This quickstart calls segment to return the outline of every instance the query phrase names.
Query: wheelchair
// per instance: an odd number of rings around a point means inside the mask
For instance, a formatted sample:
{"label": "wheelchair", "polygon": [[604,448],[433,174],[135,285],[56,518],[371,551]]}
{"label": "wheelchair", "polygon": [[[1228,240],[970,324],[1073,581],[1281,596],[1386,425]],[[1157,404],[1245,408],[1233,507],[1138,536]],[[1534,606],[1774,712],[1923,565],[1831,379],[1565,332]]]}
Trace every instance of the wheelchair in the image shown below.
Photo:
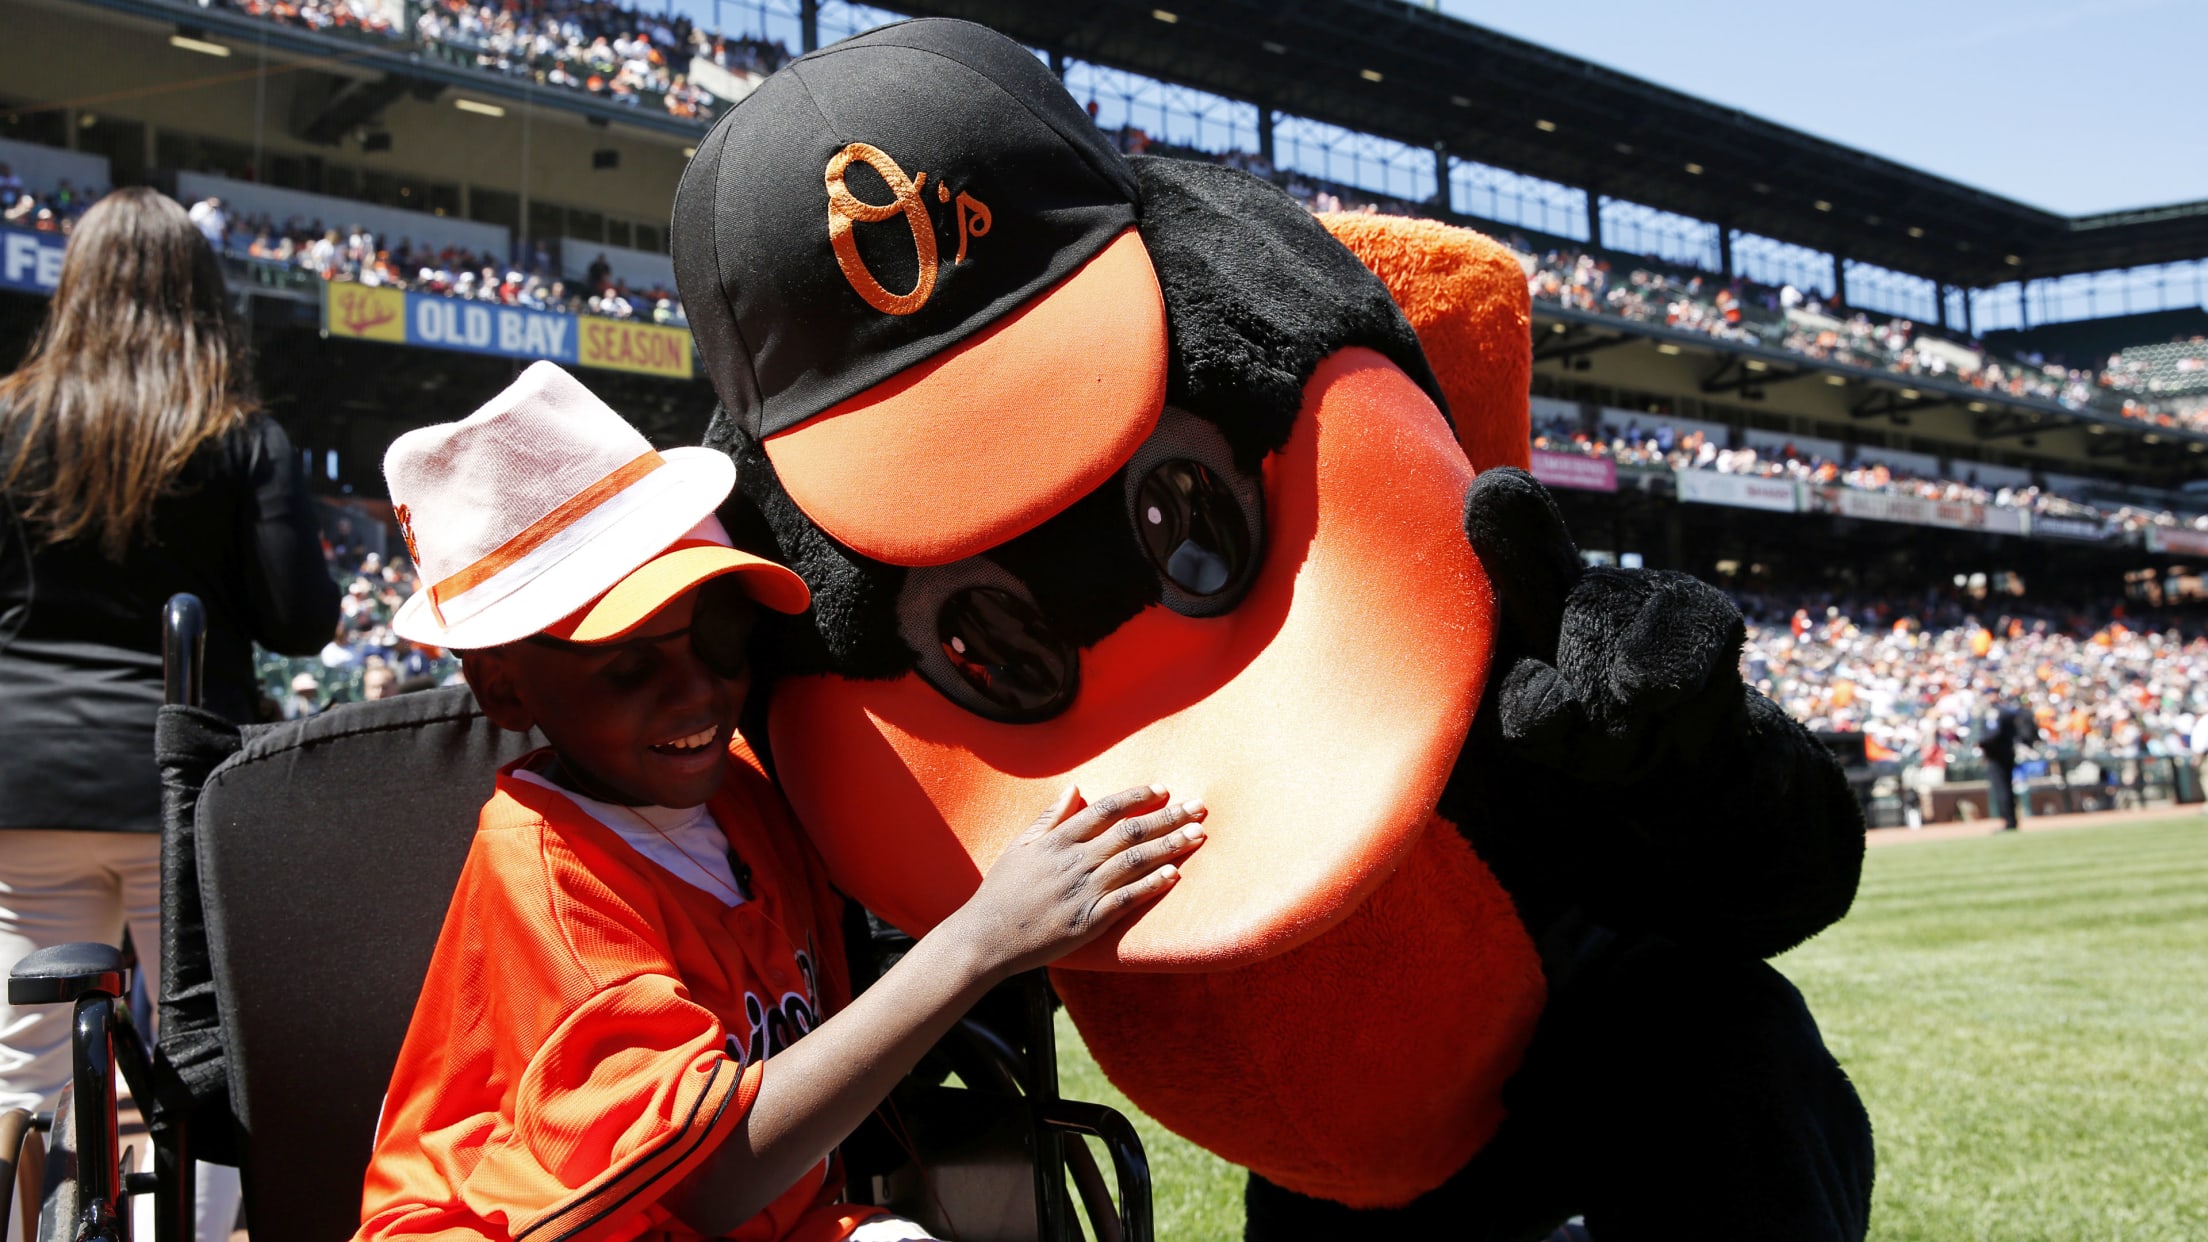
{"label": "wheelchair", "polygon": [[[240,1167],[252,1242],[341,1242],[357,1229],[361,1189],[382,1099],[477,819],[499,767],[542,743],[492,726],[461,686],[336,707],[304,720],[242,728],[198,707],[206,619],[199,600],[180,594],[164,610],[165,699],[156,730],[163,784],[162,963],[158,1040],[149,1041],[130,1016],[127,972],[116,947],[68,943],[29,956],[9,974],[9,1003],[73,1005],[73,1078],[51,1116],[0,1115],[0,1193],[0,1227],[17,1210],[28,1242],[132,1242],[131,1198],[151,1195],[154,1242],[192,1242],[194,1163],[203,1160]],[[1121,1113],[1059,1096],[1049,983],[1039,971],[992,992],[844,1148],[849,1192],[964,1242],[1152,1242],[1150,1173],[1139,1138]],[[127,1172],[118,1139],[118,1073],[145,1118],[153,1155],[150,1171]],[[864,986],[901,938],[861,919],[851,943],[855,986]],[[1117,1186],[1108,1183],[1089,1140],[1104,1148]]]}

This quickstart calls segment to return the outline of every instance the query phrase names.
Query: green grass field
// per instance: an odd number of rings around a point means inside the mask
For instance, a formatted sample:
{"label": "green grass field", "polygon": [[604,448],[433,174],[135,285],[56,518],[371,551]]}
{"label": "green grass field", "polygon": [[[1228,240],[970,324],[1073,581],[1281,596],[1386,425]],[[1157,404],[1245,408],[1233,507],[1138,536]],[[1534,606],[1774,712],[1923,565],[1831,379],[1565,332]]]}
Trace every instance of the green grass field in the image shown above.
{"label": "green grass field", "polygon": [[[1831,1046],[1860,1089],[1876,1126],[1880,1173],[1871,1234],[1875,1239],[2010,1242],[2157,1242],[2208,1238],[2208,818],[2193,816],[2131,825],[1910,844],[1872,850],[1855,910],[1842,924],[1777,963],[1807,995]],[[1144,1137],[1157,1183],[1157,1237],[1173,1242],[1240,1238],[1241,1173],[1136,1115],[1089,1062],[1070,1026],[1062,1026],[1064,1092],[1128,1110]]]}

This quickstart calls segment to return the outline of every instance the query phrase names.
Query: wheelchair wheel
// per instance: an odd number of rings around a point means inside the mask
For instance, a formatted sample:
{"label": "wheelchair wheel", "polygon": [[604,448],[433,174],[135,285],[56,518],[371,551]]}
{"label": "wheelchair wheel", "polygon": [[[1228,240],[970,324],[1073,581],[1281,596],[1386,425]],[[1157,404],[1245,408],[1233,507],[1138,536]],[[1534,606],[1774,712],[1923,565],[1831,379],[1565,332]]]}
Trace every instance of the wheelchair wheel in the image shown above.
{"label": "wheelchair wheel", "polygon": [[26,1225],[20,1236],[42,1242],[78,1242],[77,1232],[79,1201],[77,1176],[74,1089],[72,1085],[64,1087],[55,1104],[52,1127],[46,1142],[43,1176],[39,1194],[35,1233]]}
{"label": "wheelchair wheel", "polygon": [[45,1158],[45,1137],[37,1128],[33,1115],[19,1108],[0,1113],[0,1233],[5,1233],[12,1219],[26,1223],[25,1236],[33,1236],[44,1180]]}

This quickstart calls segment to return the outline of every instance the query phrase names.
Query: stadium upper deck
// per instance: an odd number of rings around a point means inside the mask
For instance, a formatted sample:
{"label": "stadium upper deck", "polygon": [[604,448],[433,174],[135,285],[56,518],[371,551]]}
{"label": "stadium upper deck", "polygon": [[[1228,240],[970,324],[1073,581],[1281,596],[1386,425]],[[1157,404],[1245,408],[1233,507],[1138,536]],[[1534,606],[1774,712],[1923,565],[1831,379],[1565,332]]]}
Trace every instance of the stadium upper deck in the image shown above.
{"label": "stadium upper deck", "polygon": [[[1343,0],[1276,6],[1245,0],[1044,6],[985,0],[909,0],[899,8],[987,20],[1038,47],[1132,147],[1241,162],[1321,204],[1370,202],[1462,220],[1515,240],[1536,268],[1586,255],[1606,272],[1602,298],[1536,297],[1544,390],[1604,405],[1674,408],[1727,421],[1850,429],[1849,442],[1968,446],[1972,457],[2090,464],[2168,483],[2194,472],[2208,420],[2143,414],[2090,367],[2015,366],[1966,343],[2007,289],[2012,319],[2044,318],[2057,276],[2208,256],[2208,206],[2067,220],[1401,3]],[[502,263],[526,263],[547,245],[572,279],[597,252],[639,262],[664,246],[664,209],[688,146],[715,109],[788,53],[895,15],[828,0],[728,0],[752,37],[720,38],[673,16],[593,4],[597,32],[572,20],[583,5],[531,4],[518,28],[508,10],[456,0],[0,0],[12,31],[53,54],[25,60],[0,87],[0,128],[45,126],[33,139],[108,153],[116,181],[152,180],[187,194],[187,172],[411,210],[433,219],[374,231],[436,241],[437,218],[498,229]],[[361,209],[337,200],[316,223],[343,228]],[[1166,96],[1153,123],[1134,92]],[[1212,113],[1189,133],[1169,111]]]}

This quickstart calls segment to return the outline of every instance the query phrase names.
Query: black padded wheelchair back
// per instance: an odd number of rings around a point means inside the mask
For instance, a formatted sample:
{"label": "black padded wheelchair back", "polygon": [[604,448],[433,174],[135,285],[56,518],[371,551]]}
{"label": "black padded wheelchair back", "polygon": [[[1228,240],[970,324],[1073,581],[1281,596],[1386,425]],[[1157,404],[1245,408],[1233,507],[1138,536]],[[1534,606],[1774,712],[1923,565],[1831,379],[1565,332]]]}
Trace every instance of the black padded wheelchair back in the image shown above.
{"label": "black padded wheelchair back", "polygon": [[[221,749],[228,726],[191,709],[164,708],[161,739],[170,800],[164,858],[173,877],[195,867],[196,883],[165,884],[173,983],[164,986],[162,1051],[198,1096],[216,1101],[227,1077],[236,1129],[194,1125],[201,1156],[232,1156],[246,1171],[246,1209],[256,1242],[329,1242],[352,1234],[382,1099],[477,822],[499,766],[543,741],[493,727],[462,686],[335,708],[308,720],[240,730],[233,753],[212,768],[190,805],[190,753]],[[193,945],[195,914],[204,927],[204,945]],[[203,1106],[194,1119],[220,1114]]]}

